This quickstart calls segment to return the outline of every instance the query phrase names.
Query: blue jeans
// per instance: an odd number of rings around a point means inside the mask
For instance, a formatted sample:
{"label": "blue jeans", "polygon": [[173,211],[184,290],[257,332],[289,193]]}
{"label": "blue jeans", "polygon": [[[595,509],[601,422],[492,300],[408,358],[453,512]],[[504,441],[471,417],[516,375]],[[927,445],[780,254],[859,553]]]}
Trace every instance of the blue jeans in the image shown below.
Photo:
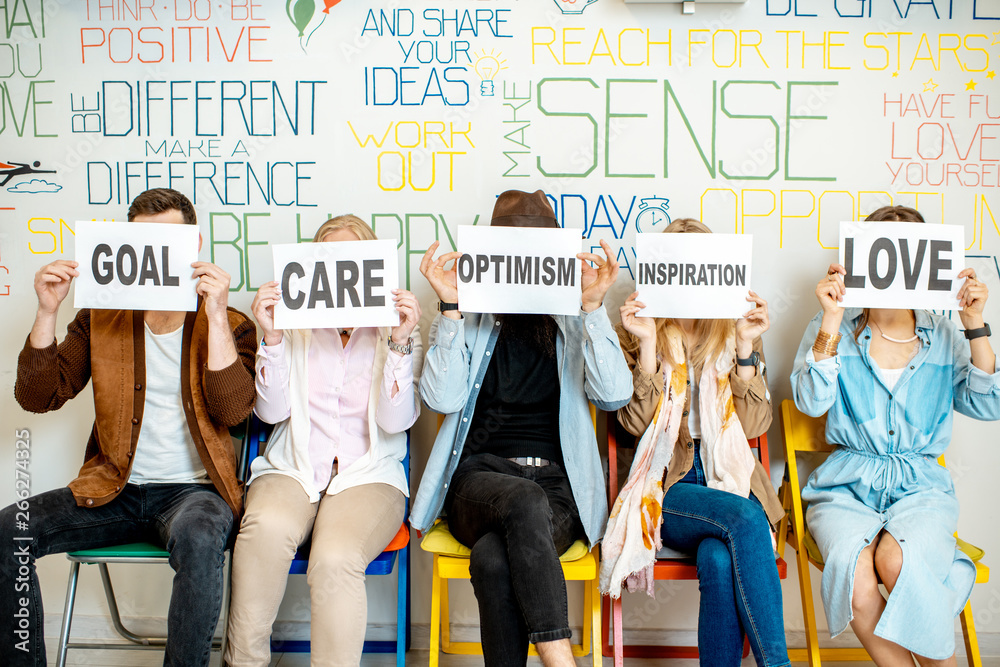
{"label": "blue jeans", "polygon": [[26,529],[15,504],[0,511],[0,605],[0,665],[11,667],[47,665],[43,637],[43,608],[34,560],[45,555],[145,541],[163,544],[170,553],[169,562],[175,572],[168,614],[168,637],[163,665],[182,667],[208,666],[213,635],[221,612],[224,556],[234,522],[233,512],[211,484],[129,484],[115,499],[104,505],[90,508],[78,506],[69,488],[60,488],[28,498]]}
{"label": "blue jeans", "polygon": [[446,502],[450,530],[459,541],[471,548],[470,575],[480,611],[484,663],[491,667],[524,666],[528,656],[528,644],[569,638],[566,586],[559,556],[584,534],[566,472],[557,463],[542,467],[527,467],[491,454],[476,454],[463,461],[456,470]]}
{"label": "blue jeans", "polygon": [[700,602],[698,633],[700,664],[713,667],[740,665],[744,632],[748,637],[758,667],[781,667],[789,665],[784,631],[780,584],[770,537],[770,529],[762,507],[755,497],[743,498],[730,492],[707,488],[697,445],[694,464],[686,476],[667,491],[662,502],[664,519],[661,534],[664,545],[695,555],[699,578]]}

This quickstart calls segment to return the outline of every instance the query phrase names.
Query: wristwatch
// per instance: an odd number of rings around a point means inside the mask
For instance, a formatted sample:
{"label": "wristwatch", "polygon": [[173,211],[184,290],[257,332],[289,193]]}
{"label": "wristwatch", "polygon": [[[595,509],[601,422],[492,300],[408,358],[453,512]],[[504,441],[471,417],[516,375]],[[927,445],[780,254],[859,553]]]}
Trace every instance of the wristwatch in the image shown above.
{"label": "wristwatch", "polygon": [[983,327],[965,330],[964,334],[967,339],[971,340],[982,337],[987,337],[991,336],[991,330],[989,325],[987,322]]}
{"label": "wristwatch", "polygon": [[401,345],[394,342],[390,336],[387,340],[387,344],[389,349],[403,355],[411,354],[413,349],[413,338],[409,337],[405,345]]}
{"label": "wristwatch", "polygon": [[455,310],[456,312],[459,308],[458,303],[450,303],[442,301],[439,301],[438,306],[438,311],[442,312]]}
{"label": "wristwatch", "polygon": [[759,353],[757,351],[753,351],[750,356],[750,357],[746,359],[742,359],[737,356],[736,359],[736,364],[739,366],[758,366],[760,357]]}

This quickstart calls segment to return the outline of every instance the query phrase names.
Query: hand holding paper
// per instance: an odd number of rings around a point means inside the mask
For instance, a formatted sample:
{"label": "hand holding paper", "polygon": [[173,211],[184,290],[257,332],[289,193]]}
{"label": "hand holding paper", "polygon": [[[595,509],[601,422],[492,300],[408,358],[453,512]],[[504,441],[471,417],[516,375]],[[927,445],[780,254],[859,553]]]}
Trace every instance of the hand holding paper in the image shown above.
{"label": "hand holding paper", "polygon": [[78,263],[70,260],[58,260],[42,267],[35,275],[34,286],[39,302],[39,310],[47,314],[54,314],[58,311],[59,307],[68,294],[73,278],[79,276]]}
{"label": "hand holding paper", "polygon": [[251,306],[252,313],[263,331],[263,336],[265,345],[273,346],[279,344],[283,338],[283,332],[274,328],[274,306],[282,300],[277,281],[271,281],[260,285]]}
{"label": "hand holding paper", "polygon": [[958,292],[959,304],[961,309],[959,313],[964,329],[974,329],[984,326],[983,312],[988,295],[988,287],[977,279],[974,269],[968,267],[958,274],[958,278],[966,278]]}
{"label": "hand holding paper", "polygon": [[192,277],[198,279],[195,292],[204,297],[206,314],[210,321],[228,321],[227,311],[229,287],[231,278],[228,273],[216,265],[209,262],[199,261],[191,264],[194,269]]}
{"label": "hand holding paper", "polygon": [[394,306],[399,315],[400,324],[392,329],[391,337],[394,342],[400,345],[406,344],[421,316],[421,310],[418,300],[411,291],[400,289],[392,289]]}
{"label": "hand holding paper", "polygon": [[[436,260],[432,259],[440,244],[440,241],[434,241],[422,257],[420,265],[420,271],[425,276],[440,300],[447,303],[457,303],[458,297],[457,274],[456,270],[458,258],[462,256],[462,252],[450,252],[444,254]],[[445,265],[450,261],[455,261],[451,268],[446,270]]]}
{"label": "hand holding paper", "polygon": [[[581,268],[582,272],[581,281],[582,290],[581,301],[581,307],[584,312],[591,312],[601,306],[608,290],[618,277],[619,266],[609,245],[605,240],[601,240],[600,244],[606,256],[606,261],[598,255],[593,253],[578,253],[577,258],[581,260]],[[597,264],[596,268],[591,266],[590,262]]]}
{"label": "hand holding paper", "polygon": [[753,303],[754,307],[741,318],[737,320],[735,328],[737,352],[740,358],[747,358],[752,350],[752,342],[769,329],[769,319],[766,301],[751,289],[746,300]]}

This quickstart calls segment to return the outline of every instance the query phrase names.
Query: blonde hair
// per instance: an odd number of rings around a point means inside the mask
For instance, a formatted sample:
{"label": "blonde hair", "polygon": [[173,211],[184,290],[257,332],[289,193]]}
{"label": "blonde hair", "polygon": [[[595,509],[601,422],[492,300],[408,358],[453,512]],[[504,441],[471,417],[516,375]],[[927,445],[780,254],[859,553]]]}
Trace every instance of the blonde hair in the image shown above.
{"label": "blonde hair", "polygon": [[[655,318],[656,332],[656,351],[658,356],[675,366],[686,362],[690,364],[689,372],[699,373],[705,362],[710,359],[714,360],[725,354],[731,354],[735,359],[735,350],[727,350],[727,341],[735,332],[735,319],[696,319],[692,335],[693,345],[685,351],[687,359],[674,359],[669,351],[668,344],[669,336],[673,334],[680,335],[684,341],[683,331],[675,318]],[[710,229],[702,222],[692,218],[681,218],[674,221],[664,229],[664,233],[711,233]],[[618,331],[622,348],[634,356],[638,355],[639,341],[619,324]]]}
{"label": "blonde hair", "polygon": [[320,226],[313,239],[314,242],[320,242],[328,234],[343,229],[353,232],[361,240],[377,240],[375,233],[369,225],[355,215],[349,214],[345,214],[329,219]]}

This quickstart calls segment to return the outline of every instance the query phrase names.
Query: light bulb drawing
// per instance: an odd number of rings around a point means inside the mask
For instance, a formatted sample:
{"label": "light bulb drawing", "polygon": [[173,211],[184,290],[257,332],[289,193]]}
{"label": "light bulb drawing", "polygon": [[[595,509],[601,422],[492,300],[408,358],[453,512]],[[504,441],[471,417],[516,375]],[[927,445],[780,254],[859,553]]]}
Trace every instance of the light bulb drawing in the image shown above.
{"label": "light bulb drawing", "polygon": [[488,54],[484,49],[477,57],[474,67],[476,73],[481,80],[481,96],[494,96],[494,79],[500,70],[507,69],[504,65],[507,61],[502,58],[502,53],[491,50]]}

